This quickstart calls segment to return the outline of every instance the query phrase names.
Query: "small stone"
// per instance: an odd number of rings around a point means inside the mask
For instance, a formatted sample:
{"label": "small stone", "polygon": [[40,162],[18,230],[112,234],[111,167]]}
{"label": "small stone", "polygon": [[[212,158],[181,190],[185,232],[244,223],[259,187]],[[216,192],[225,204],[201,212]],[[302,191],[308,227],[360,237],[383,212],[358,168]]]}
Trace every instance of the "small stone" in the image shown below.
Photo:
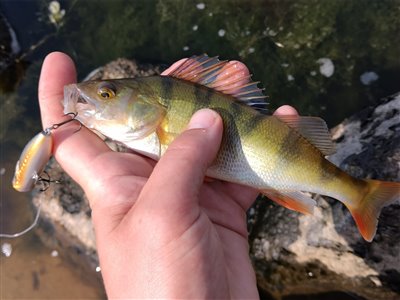
{"label": "small stone", "polygon": [[196,3],[196,8],[200,10],[204,10],[205,8],[205,4],[203,3],[198,3],[197,5]]}
{"label": "small stone", "polygon": [[1,251],[6,257],[10,257],[12,253],[12,245],[10,243],[4,242],[6,243],[3,243],[1,247]]}
{"label": "small stone", "polygon": [[317,63],[320,64],[320,72],[323,76],[327,77],[331,77],[334,73],[334,65],[331,59],[327,58],[321,58],[317,60]]}
{"label": "small stone", "polygon": [[375,72],[369,71],[371,72],[366,72],[364,73],[360,76],[360,80],[363,85],[369,85],[373,82],[379,79],[379,77]]}

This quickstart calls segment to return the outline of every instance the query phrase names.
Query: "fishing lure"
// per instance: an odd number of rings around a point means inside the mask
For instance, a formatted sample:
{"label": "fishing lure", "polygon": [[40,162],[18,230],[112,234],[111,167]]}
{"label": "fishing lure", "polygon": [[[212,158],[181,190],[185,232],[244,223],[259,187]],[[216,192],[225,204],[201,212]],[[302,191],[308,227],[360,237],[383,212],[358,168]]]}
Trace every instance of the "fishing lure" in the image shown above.
{"label": "fishing lure", "polygon": [[[81,130],[82,124],[76,119],[77,113],[67,113],[64,115],[72,115],[71,119],[55,124],[45,129],[33,137],[27,144],[23,150],[19,160],[16,165],[15,173],[12,182],[13,188],[20,192],[27,192],[32,190],[37,182],[41,182],[43,185],[42,191],[46,190],[51,183],[59,183],[59,180],[52,180],[44,170],[44,169],[52,154],[53,144],[53,140],[52,131],[69,122],[76,121],[80,123],[80,126],[77,131]],[[34,220],[31,225],[22,231],[12,234],[8,234],[0,233],[0,238],[16,238],[28,232],[36,226],[40,215],[40,203],[39,205]],[[42,173],[47,174],[47,178],[42,177]]]}
{"label": "fishing lure", "polygon": [[45,129],[32,138],[27,144],[23,150],[19,160],[17,161],[14,177],[12,183],[14,189],[20,192],[27,192],[32,190],[37,182],[48,183],[53,182],[57,182],[41,176],[46,165],[52,155],[53,141],[52,131],[67,123],[74,121],[79,121],[75,119],[77,115],[76,113],[68,113],[65,115],[72,115],[71,119],[55,124]]}

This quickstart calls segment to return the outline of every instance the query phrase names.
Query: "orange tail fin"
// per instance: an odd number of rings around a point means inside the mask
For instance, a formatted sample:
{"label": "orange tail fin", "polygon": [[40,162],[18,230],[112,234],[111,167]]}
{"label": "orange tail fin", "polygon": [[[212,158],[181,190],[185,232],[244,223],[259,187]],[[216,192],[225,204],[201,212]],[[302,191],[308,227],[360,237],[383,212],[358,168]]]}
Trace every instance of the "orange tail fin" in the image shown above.
{"label": "orange tail fin", "polygon": [[348,207],[355,221],[360,232],[364,239],[370,242],[372,241],[375,235],[379,216],[382,208],[391,202],[400,197],[400,183],[392,182],[386,182],[374,180],[365,180],[368,184],[369,188],[367,192],[356,207]]}

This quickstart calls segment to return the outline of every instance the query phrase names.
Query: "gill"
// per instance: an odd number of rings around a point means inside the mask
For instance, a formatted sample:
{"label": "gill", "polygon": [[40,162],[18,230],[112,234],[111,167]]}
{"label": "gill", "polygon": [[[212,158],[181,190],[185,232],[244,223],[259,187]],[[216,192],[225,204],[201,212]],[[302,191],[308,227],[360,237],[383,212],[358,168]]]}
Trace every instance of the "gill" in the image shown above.
{"label": "gill", "polygon": [[[51,180],[50,176],[43,170],[51,157],[52,153],[53,138],[52,131],[57,129],[61,126],[70,122],[75,121],[79,122],[80,126],[75,132],[79,131],[83,125],[76,119],[77,113],[66,113],[65,116],[69,115],[73,118],[52,125],[46,128],[33,137],[26,145],[16,165],[16,168],[13,180],[13,186],[17,191],[24,192],[31,191],[37,182],[42,182],[42,187],[41,191],[47,190],[51,183],[60,183],[60,180]],[[41,203],[39,203],[34,220],[27,228],[19,232],[12,234],[0,233],[0,238],[16,238],[30,231],[37,225],[40,214],[41,207]],[[41,176],[42,173],[46,174],[47,178]]]}

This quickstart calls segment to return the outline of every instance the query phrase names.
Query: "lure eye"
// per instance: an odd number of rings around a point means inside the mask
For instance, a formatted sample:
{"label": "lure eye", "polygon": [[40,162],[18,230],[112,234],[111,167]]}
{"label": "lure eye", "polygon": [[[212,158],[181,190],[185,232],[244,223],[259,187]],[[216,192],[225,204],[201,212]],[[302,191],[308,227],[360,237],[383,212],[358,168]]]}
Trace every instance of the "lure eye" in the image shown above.
{"label": "lure eye", "polygon": [[97,94],[102,98],[106,100],[114,98],[116,95],[116,89],[113,85],[109,83],[106,83],[104,84],[98,88]]}

